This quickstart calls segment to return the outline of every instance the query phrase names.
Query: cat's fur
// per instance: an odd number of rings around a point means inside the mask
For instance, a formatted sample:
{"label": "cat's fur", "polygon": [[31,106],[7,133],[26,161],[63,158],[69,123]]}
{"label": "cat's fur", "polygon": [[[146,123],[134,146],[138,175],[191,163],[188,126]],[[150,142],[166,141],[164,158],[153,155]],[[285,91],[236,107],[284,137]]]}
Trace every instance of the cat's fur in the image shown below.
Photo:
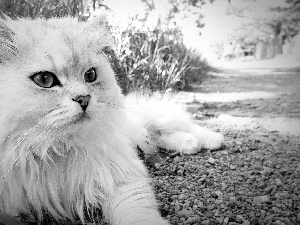
{"label": "cat's fur", "polygon": [[[102,50],[105,46],[113,46],[113,40],[102,17],[87,23],[71,18],[38,19],[34,20],[24,19],[12,20],[7,17],[0,19],[0,194],[0,211],[15,215],[22,213],[34,215],[41,221],[45,212],[51,214],[55,219],[86,220],[86,211],[91,213],[101,208],[105,217],[112,225],[147,224],[158,225],[169,224],[159,214],[154,195],[145,166],[137,155],[136,146],[138,145],[147,153],[153,153],[156,146],[186,153],[195,153],[203,147],[212,149],[221,147],[223,136],[195,125],[187,113],[179,106],[164,100],[160,101],[133,96],[124,97],[121,92],[109,63]],[[40,71],[50,71],[56,75],[62,85],[49,88],[41,88],[29,76]],[[71,99],[80,95],[91,95],[85,115],[79,103]],[[92,67],[95,68],[98,76],[96,82],[88,83],[83,80],[83,74]]]}

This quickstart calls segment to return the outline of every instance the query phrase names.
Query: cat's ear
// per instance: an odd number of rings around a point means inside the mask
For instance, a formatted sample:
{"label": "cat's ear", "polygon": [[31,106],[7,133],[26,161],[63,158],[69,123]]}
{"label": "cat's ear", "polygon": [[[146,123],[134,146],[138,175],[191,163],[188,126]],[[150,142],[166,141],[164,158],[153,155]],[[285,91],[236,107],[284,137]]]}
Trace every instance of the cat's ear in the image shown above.
{"label": "cat's ear", "polygon": [[106,13],[102,13],[98,15],[93,17],[90,22],[90,25],[95,28],[103,27],[107,28],[111,28],[110,27],[108,23],[108,14]]}
{"label": "cat's ear", "polygon": [[111,26],[109,22],[108,15],[109,14],[104,12],[95,16],[91,19],[88,22],[88,28],[87,26],[88,31],[95,34],[94,39],[95,40],[100,44],[102,45],[101,49],[108,48],[106,47],[114,49],[115,47],[115,40],[112,34],[111,30]]}
{"label": "cat's ear", "polygon": [[10,27],[10,25],[13,21],[12,19],[7,16],[3,14],[1,14],[0,17],[0,63],[2,63],[7,60],[8,60],[14,55],[16,55],[17,51],[16,46],[15,48],[14,38],[15,34],[13,31]]}
{"label": "cat's ear", "polygon": [[11,19],[7,16],[1,13],[0,16],[0,37],[2,41],[7,40],[12,41],[14,33],[13,31],[9,29],[9,24],[11,21]]}

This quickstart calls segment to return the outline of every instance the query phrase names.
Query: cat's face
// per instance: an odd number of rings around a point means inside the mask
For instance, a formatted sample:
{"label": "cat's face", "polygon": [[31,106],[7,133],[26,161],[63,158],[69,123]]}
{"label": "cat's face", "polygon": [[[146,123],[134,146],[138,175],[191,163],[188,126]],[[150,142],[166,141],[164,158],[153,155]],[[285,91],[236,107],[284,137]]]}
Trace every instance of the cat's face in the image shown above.
{"label": "cat's face", "polygon": [[38,20],[33,21],[25,20],[14,21],[7,19],[0,22],[0,94],[1,98],[0,107],[0,124],[2,131],[6,129],[6,134],[0,133],[2,141],[9,132],[16,130],[23,130],[30,133],[31,129],[42,132],[49,131],[45,138],[60,135],[64,135],[69,132],[74,132],[84,126],[100,125],[110,120],[110,115],[121,107],[121,94],[109,62],[102,49],[111,43],[112,39],[102,21],[94,21],[90,23],[81,23],[69,18],[64,19]]}

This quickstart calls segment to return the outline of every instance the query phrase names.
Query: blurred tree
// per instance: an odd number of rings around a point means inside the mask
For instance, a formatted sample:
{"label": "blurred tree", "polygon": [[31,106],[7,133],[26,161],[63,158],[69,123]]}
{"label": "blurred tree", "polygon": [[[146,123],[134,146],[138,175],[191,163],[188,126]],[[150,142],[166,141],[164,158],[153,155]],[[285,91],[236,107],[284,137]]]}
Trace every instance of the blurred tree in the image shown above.
{"label": "blurred tree", "polygon": [[280,6],[276,7],[275,6],[273,10],[279,12],[283,14],[283,17],[281,23],[281,28],[284,30],[285,34],[284,38],[290,39],[292,37],[299,33],[300,29],[300,0],[286,0],[286,5],[284,6]]}
{"label": "blurred tree", "polygon": [[232,40],[246,44],[256,45],[256,58],[271,58],[282,53],[282,46],[284,41],[290,38],[298,33],[300,29],[299,25],[300,15],[300,0],[283,0],[272,3],[267,1],[259,0],[245,0],[240,2],[237,4],[233,4],[228,7],[227,14],[236,16],[248,20],[242,26],[237,28],[232,34]]}
{"label": "blurred tree", "polygon": [[[194,23],[195,22],[196,27],[200,28],[204,27],[204,24],[202,20],[203,19],[203,15],[200,10],[202,5],[216,1],[217,0],[168,0],[168,10],[164,18],[160,18],[163,20],[168,24],[173,23],[176,25],[176,21],[184,19],[190,17],[195,17]],[[149,15],[151,11],[153,11],[156,9],[157,1],[153,0],[140,0],[145,3],[147,7],[146,8],[147,15]]]}

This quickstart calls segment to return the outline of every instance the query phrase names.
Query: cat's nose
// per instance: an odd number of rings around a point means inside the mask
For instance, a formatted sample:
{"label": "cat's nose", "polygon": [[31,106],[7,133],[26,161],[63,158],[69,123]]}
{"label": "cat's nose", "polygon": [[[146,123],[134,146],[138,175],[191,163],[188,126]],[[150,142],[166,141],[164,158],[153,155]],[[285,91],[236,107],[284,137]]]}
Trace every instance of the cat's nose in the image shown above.
{"label": "cat's nose", "polygon": [[89,101],[91,97],[90,95],[84,95],[86,96],[81,95],[77,96],[71,100],[78,102],[82,108],[83,111],[85,111],[88,106],[89,102]]}

